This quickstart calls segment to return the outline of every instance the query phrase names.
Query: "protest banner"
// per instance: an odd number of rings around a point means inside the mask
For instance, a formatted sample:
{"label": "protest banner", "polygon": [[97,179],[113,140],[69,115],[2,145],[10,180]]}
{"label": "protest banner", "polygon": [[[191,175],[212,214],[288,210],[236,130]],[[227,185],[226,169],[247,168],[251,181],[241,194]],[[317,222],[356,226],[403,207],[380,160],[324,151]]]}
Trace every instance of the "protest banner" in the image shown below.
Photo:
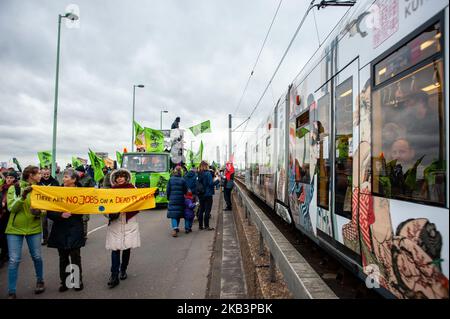
{"label": "protest banner", "polygon": [[37,209],[62,212],[69,212],[73,214],[103,214],[123,212],[137,211],[150,209],[156,207],[155,198],[155,193],[157,188],[114,189],[79,188],[77,187],[61,187],[41,186],[33,185],[31,195],[31,207]]}

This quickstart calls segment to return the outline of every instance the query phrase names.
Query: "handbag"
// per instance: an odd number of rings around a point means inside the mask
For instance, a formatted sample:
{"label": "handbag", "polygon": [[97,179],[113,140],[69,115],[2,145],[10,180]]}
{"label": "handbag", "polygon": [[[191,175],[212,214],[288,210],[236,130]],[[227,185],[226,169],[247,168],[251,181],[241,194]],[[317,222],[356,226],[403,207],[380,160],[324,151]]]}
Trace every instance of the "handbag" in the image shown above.
{"label": "handbag", "polygon": [[232,189],[234,186],[234,181],[230,179],[231,180],[227,181],[226,186],[227,189]]}

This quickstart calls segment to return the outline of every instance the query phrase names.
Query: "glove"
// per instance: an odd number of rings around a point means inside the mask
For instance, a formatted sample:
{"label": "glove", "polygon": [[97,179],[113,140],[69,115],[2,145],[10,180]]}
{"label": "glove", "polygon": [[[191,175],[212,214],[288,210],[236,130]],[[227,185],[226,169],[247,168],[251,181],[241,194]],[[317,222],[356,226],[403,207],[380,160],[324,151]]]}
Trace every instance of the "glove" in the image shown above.
{"label": "glove", "polygon": [[32,187],[31,186],[27,186],[24,190],[22,194],[22,199],[25,200],[28,194],[32,191]]}

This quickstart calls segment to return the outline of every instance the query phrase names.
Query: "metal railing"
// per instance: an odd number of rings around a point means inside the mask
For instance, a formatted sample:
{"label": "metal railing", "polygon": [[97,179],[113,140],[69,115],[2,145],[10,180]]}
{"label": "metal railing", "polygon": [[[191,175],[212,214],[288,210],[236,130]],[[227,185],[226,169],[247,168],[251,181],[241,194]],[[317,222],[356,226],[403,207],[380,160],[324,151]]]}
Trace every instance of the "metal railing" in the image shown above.
{"label": "metal railing", "polygon": [[335,299],[339,298],[335,294],[305,259],[292,245],[272,222],[252,200],[248,196],[242,189],[239,183],[235,183],[235,193],[236,199],[245,212],[245,218],[249,226],[254,224],[259,232],[259,254],[264,256],[264,242],[270,253],[270,278],[271,282],[275,282],[276,266],[280,270],[289,289],[295,298],[302,299]]}

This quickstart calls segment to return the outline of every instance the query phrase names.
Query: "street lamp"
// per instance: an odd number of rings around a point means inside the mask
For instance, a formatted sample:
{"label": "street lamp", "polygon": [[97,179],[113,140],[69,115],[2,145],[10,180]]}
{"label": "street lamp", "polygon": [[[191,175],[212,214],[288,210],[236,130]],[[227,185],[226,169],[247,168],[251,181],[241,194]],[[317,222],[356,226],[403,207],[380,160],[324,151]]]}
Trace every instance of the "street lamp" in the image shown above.
{"label": "street lamp", "polygon": [[132,120],[132,135],[131,148],[133,152],[134,150],[134,130],[135,112],[135,89],[136,87],[140,88],[144,88],[144,85],[140,84],[138,85],[133,85],[133,103]]}
{"label": "street lamp", "polygon": [[164,110],[165,111],[161,110],[160,115],[160,130],[162,130],[162,114],[164,113],[168,113],[168,111]]}
{"label": "street lamp", "polygon": [[52,176],[55,177],[56,169],[56,145],[57,123],[57,118],[58,96],[58,92],[59,70],[59,66],[60,44],[60,39],[61,21],[64,17],[73,21],[80,19],[76,14],[72,13],[67,13],[64,15],[58,15],[58,27],[57,50],[56,73],[55,86],[55,90],[54,111],[53,130],[52,153]]}

